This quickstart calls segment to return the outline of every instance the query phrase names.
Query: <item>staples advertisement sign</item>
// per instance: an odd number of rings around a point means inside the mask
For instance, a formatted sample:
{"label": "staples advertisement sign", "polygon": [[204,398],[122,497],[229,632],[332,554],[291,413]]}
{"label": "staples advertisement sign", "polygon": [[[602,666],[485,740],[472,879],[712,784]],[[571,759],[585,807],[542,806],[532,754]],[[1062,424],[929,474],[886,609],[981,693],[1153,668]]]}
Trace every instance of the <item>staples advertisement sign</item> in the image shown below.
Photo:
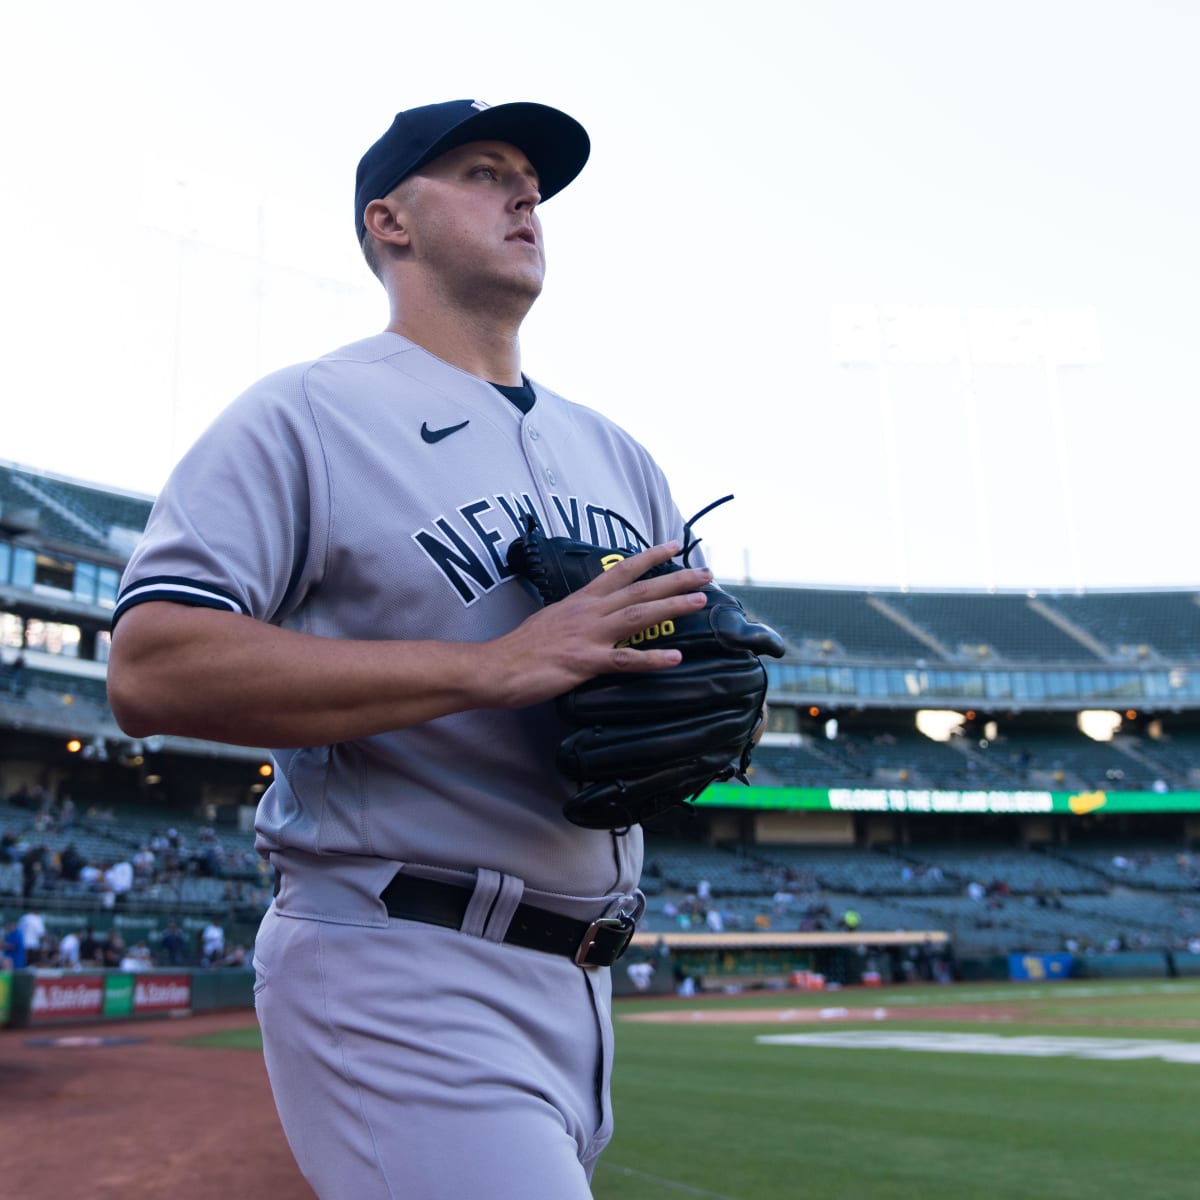
{"label": "staples advertisement sign", "polygon": [[133,1012],[135,1016],[144,1014],[176,1012],[190,1010],[190,975],[157,975],[135,976],[133,998]]}
{"label": "staples advertisement sign", "polygon": [[74,1021],[99,1018],[103,1010],[105,995],[104,980],[98,976],[77,976],[39,977],[34,982],[30,1014],[31,1025],[60,1021]]}

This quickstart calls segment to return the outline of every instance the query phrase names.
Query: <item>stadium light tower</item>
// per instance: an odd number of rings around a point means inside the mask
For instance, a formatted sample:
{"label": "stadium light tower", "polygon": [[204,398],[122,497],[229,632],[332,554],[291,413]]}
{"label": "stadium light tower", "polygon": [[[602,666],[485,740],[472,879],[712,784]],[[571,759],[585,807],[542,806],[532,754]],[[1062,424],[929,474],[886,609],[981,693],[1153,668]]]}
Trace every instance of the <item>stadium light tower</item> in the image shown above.
{"label": "stadium light tower", "polygon": [[979,308],[968,311],[968,349],[974,364],[991,367],[1041,366],[1051,423],[1067,556],[1075,589],[1082,590],[1083,584],[1076,491],[1068,431],[1060,387],[1059,368],[1100,365],[1102,357],[1098,322],[1094,308]]}
{"label": "stadium light tower", "polygon": [[896,434],[894,405],[883,345],[883,328],[878,309],[873,305],[835,305],[831,314],[831,348],[834,362],[843,367],[872,367],[876,377],[881,437],[883,442],[887,475],[892,541],[896,558],[897,575],[901,587],[908,587],[908,553],[905,504]]}
{"label": "stadium light tower", "polygon": [[991,516],[983,468],[983,453],[965,329],[961,312],[955,306],[855,306],[834,306],[832,317],[833,357],[840,366],[871,366],[876,373],[882,434],[885,442],[894,539],[900,570],[901,587],[908,587],[908,547],[906,527],[906,499],[901,482],[903,472],[899,457],[895,406],[892,393],[892,368],[897,367],[959,367],[959,388],[966,413],[967,453],[975,513],[975,525],[988,588],[994,585],[994,561]]}
{"label": "stadium light tower", "polygon": [[881,431],[886,457],[893,538],[902,586],[908,586],[907,514],[897,436],[897,416],[892,391],[892,375],[897,367],[956,367],[966,429],[965,460],[968,464],[978,543],[987,588],[996,587],[993,499],[989,493],[986,454],[976,390],[979,369],[1041,366],[1050,419],[1065,537],[1065,549],[1076,588],[1083,587],[1075,491],[1067,427],[1059,384],[1059,368],[1092,365],[1101,362],[1098,327],[1093,309],[974,308],[965,310],[955,306],[912,306],[838,305],[832,309],[831,333],[834,362],[845,367],[870,367],[876,374]]}

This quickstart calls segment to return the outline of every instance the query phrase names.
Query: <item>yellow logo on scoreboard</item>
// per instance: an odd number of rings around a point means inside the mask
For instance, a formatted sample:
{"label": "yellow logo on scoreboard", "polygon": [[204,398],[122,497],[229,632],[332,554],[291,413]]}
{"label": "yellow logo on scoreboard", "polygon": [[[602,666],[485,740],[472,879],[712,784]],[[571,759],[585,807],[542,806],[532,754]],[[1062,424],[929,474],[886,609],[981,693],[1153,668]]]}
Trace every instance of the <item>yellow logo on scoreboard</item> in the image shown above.
{"label": "yellow logo on scoreboard", "polygon": [[1103,791],[1095,791],[1071,795],[1068,800],[1068,805],[1071,812],[1076,815],[1085,815],[1102,808],[1106,805],[1107,797]]}

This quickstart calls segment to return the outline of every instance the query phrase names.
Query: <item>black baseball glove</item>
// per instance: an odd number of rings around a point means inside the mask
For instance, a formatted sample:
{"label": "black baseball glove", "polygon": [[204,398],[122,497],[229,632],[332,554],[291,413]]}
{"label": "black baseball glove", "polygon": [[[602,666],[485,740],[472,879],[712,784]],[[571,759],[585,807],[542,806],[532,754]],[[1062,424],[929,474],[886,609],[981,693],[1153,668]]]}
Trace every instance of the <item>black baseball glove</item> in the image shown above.
{"label": "black baseball glove", "polygon": [[[645,629],[628,640],[632,647],[680,649],[683,659],[676,667],[641,673],[603,675],[589,680],[556,699],[564,734],[556,757],[559,768],[581,788],[564,806],[564,816],[573,823],[591,829],[624,829],[698,796],[711,783],[736,778],[746,784],[752,748],[767,692],[767,676],[759,655],[784,656],[784,640],[770,627],[749,621],[739,601],[710,583],[705,608]],[[567,538],[545,536],[531,515],[525,533],[508,547],[507,562],[513,572],[533,585],[544,604],[553,604],[586,585],[627,554]],[[643,579],[683,569],[697,542],[689,540],[692,524],[730,496],[703,510],[685,526],[681,565],[672,561],[653,567]]]}

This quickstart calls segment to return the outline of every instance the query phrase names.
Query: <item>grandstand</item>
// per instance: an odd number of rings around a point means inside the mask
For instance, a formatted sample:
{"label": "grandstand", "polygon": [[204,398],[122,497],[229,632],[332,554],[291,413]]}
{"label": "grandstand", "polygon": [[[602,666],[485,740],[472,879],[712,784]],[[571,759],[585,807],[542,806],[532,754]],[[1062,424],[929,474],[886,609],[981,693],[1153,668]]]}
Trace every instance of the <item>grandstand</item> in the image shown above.
{"label": "grandstand", "polygon": [[[1200,592],[1185,590],[1051,594],[787,587],[728,582],[751,613],[779,628],[789,644],[785,659],[769,663],[771,725],[754,758],[752,789],[714,790],[700,805],[661,817],[646,834],[647,930],[664,934],[695,927],[732,930],[945,929],[959,954],[1189,945],[1200,936],[1200,625]],[[109,622],[122,568],[153,500],[13,464],[0,464],[0,908],[9,915],[34,902],[50,915],[198,920],[217,910],[249,927],[271,897],[269,871],[253,857],[250,820],[269,768],[265,751],[166,737],[131,740],[115,725],[104,694]],[[58,874],[67,848],[97,869],[132,859],[157,845],[156,861],[114,905],[99,886]],[[1082,733],[1077,715],[1086,708],[1110,711],[1116,734],[1105,742]],[[930,709],[958,714],[944,738],[923,733],[916,717]]]}

